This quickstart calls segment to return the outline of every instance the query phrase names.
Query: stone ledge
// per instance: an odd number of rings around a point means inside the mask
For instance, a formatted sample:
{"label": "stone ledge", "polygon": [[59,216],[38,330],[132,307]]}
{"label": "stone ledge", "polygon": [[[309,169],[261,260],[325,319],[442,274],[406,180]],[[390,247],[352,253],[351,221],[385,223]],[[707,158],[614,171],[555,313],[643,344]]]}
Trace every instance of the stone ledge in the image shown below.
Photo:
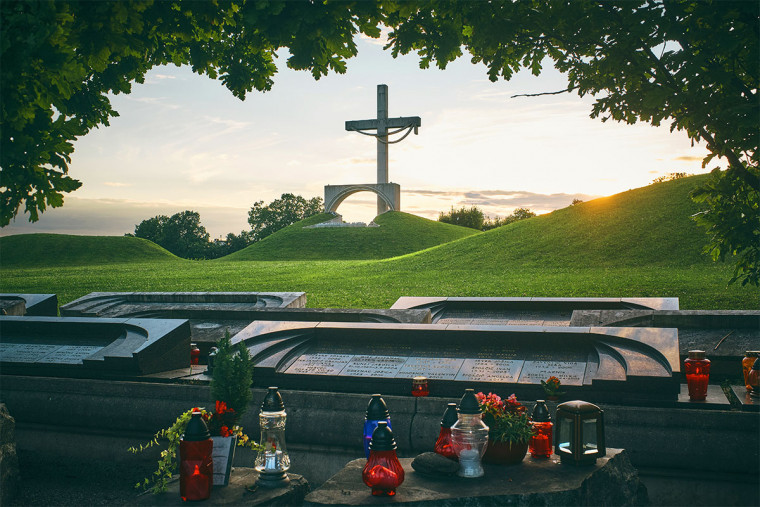
{"label": "stone ledge", "polygon": [[520,465],[509,466],[485,465],[486,475],[480,479],[450,478],[434,479],[417,474],[411,467],[411,458],[400,459],[405,471],[405,480],[394,497],[372,497],[370,489],[362,482],[361,473],[367,460],[361,459],[354,460],[319,488],[307,495],[304,505],[349,505],[402,504],[410,506],[430,506],[441,507],[467,505],[649,505],[646,488],[639,479],[637,470],[632,466],[626,452],[621,449],[607,449],[607,457],[598,460],[594,466],[561,465],[557,456],[547,460],[538,460],[527,456]]}

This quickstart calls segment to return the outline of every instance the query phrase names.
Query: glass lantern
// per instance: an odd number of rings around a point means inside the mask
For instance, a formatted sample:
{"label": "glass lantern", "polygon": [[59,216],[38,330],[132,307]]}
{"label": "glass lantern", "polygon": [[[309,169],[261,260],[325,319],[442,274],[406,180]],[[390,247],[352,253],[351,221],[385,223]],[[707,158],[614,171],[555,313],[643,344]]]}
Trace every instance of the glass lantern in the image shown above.
{"label": "glass lantern", "polygon": [[428,379],[423,376],[418,376],[413,378],[412,392],[412,396],[417,397],[425,397],[429,395],[429,390]]}
{"label": "glass lantern", "polygon": [[380,394],[373,394],[368,405],[365,418],[363,433],[363,438],[365,455],[368,459],[370,452],[369,445],[374,431],[377,427],[379,422],[383,421],[387,423],[388,428],[392,430],[390,417],[388,409]]}
{"label": "glass lantern", "polygon": [[458,418],[456,404],[454,403],[449,403],[442,418],[440,432],[434,446],[434,452],[450,459],[456,460],[457,458],[456,454],[454,451],[452,441],[451,427],[457,422]]}
{"label": "glass lantern", "polygon": [[213,462],[212,455],[213,443],[207,426],[202,417],[201,410],[194,410],[180,441],[180,461],[179,465],[180,479],[180,494],[184,502],[209,499],[213,483]]}
{"label": "glass lantern", "polygon": [[484,471],[481,465],[481,459],[485,452],[488,439],[489,428],[482,420],[482,412],[473,389],[467,389],[460,402],[457,422],[451,427],[452,445],[460,463],[459,476],[467,478],[476,478],[484,475]]}
{"label": "glass lantern", "polygon": [[754,363],[748,375],[748,383],[751,389],[750,394],[752,397],[756,398],[760,397],[760,358],[757,358]]}
{"label": "glass lantern", "polygon": [[583,464],[594,464],[597,458],[604,457],[606,453],[604,430],[603,411],[595,405],[584,401],[576,400],[558,404],[556,415],[555,440],[555,453],[560,456],[562,463]]}
{"label": "glass lantern", "polygon": [[398,487],[404,482],[405,473],[396,453],[397,444],[392,432],[385,421],[379,421],[370,443],[370,454],[362,473],[362,478],[365,484],[372,489],[372,496],[394,496]]}
{"label": "glass lantern", "polygon": [[710,360],[705,358],[705,352],[701,350],[689,350],[688,357],[684,362],[684,368],[687,381],[688,391],[690,400],[697,401],[701,401],[706,399],[708,387],[710,371]]}
{"label": "glass lantern", "polygon": [[290,467],[290,460],[287,450],[285,440],[286,413],[282,399],[277,387],[269,387],[259,415],[259,421],[261,432],[260,444],[264,447],[258,452],[255,462],[255,468],[259,474],[258,485],[265,487],[280,487],[289,483],[287,472]]}
{"label": "glass lantern", "polygon": [[531,423],[534,433],[529,442],[529,452],[533,458],[548,458],[552,455],[553,431],[553,425],[549,411],[544,400],[537,400],[536,404],[532,413],[532,419]]}

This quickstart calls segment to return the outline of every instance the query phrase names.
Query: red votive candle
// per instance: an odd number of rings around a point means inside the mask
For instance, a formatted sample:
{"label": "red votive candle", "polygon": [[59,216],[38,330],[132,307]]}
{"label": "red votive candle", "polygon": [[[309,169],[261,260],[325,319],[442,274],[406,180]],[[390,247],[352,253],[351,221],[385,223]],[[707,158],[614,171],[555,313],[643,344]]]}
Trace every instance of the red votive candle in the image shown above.
{"label": "red votive candle", "polygon": [[195,343],[191,343],[191,365],[197,365],[199,364],[200,354],[200,350]]}
{"label": "red votive candle", "polygon": [[426,377],[423,376],[413,377],[412,395],[416,397],[424,397],[429,395],[428,381]]}
{"label": "red votive candle", "polygon": [[684,362],[684,366],[690,400],[697,401],[706,400],[709,379],[710,367],[710,360],[705,358],[705,352],[700,350],[693,350],[688,352],[688,357]]}
{"label": "red votive candle", "polygon": [[195,411],[188,423],[187,428],[180,440],[180,461],[179,465],[180,481],[180,494],[183,500],[203,500],[209,498],[213,483],[213,464],[212,453],[213,443],[205,423],[202,419],[200,411]]}
{"label": "red votive candle", "polygon": [[529,440],[529,452],[533,458],[548,458],[552,455],[553,449],[553,425],[548,407],[546,405],[545,400],[538,400],[532,414],[532,418],[531,425],[535,433]]}
{"label": "red votive candle", "polygon": [[532,425],[536,433],[529,441],[529,451],[532,457],[537,458],[547,458],[551,456],[553,451],[552,432],[553,423],[549,422],[533,422]]}

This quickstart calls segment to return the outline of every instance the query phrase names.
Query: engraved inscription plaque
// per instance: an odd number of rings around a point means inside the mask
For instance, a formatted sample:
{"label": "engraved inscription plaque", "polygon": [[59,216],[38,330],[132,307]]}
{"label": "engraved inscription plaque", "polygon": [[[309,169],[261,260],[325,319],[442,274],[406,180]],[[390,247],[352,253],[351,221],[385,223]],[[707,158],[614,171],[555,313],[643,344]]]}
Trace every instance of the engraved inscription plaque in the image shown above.
{"label": "engraved inscription plaque", "polygon": [[541,380],[545,380],[551,376],[555,376],[560,379],[561,383],[565,385],[582,386],[587,363],[583,362],[532,361],[525,361],[522,371],[519,378],[519,383],[539,384]]}
{"label": "engraved inscription plaque", "polygon": [[353,356],[349,354],[305,354],[299,357],[286,371],[286,373],[320,375],[338,375],[345,367],[349,362]]}
{"label": "engraved inscription plaque", "polygon": [[395,356],[380,356],[358,355],[352,358],[340,374],[342,376],[377,377],[395,377],[408,358]]}
{"label": "engraved inscription plaque", "polygon": [[430,379],[443,379],[454,380],[465,359],[433,357],[410,357],[396,376],[396,378],[412,378],[416,376],[424,376]]}
{"label": "engraved inscription plaque", "polygon": [[473,359],[466,359],[455,379],[465,381],[498,382],[503,382],[512,383],[517,382],[524,361],[520,360]]}
{"label": "engraved inscription plaque", "polygon": [[4,362],[13,362],[34,363],[39,361],[49,354],[55,351],[61,347],[60,345],[28,344],[3,344],[4,346],[0,351],[0,359]]}

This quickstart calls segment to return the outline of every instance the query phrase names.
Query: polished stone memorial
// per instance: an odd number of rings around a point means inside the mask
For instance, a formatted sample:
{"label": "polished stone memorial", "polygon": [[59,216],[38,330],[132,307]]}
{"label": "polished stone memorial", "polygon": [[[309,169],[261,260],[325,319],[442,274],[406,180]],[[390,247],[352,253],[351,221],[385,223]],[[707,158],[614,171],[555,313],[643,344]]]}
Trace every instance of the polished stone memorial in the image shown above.
{"label": "polished stone memorial", "polygon": [[187,320],[151,319],[134,319],[0,316],[0,363],[3,374],[50,376],[68,376],[92,378],[119,378],[139,376],[171,369],[187,367],[190,363],[190,329]]}
{"label": "polished stone memorial", "polygon": [[243,341],[253,356],[256,365],[254,383],[258,386],[276,385],[287,388],[365,393],[409,394],[413,376],[428,377],[432,396],[458,396],[467,387],[504,394],[517,393],[520,398],[540,398],[544,396],[540,382],[551,376],[559,377],[567,397],[621,403],[638,403],[675,402],[678,398],[680,374],[677,331],[673,329],[512,326],[489,326],[320,323],[296,322],[254,322],[235,337],[234,341]]}
{"label": "polished stone memorial", "polygon": [[58,303],[56,294],[32,294],[10,293],[4,293],[0,295],[0,315],[4,315],[17,316],[21,315],[34,316],[58,316]]}
{"label": "polished stone memorial", "polygon": [[273,293],[92,293],[61,307],[61,314],[65,316],[110,317],[128,317],[186,319],[190,321],[192,341],[197,343],[204,360],[212,346],[229,332],[232,337],[254,321],[322,321],[345,322],[393,322],[415,324],[426,324],[431,322],[431,315],[428,309],[398,310],[303,308],[306,298],[304,293]]}
{"label": "polished stone memorial", "polygon": [[741,360],[747,350],[757,350],[760,346],[760,310],[580,310],[573,313],[571,326],[592,326],[670,328],[678,328],[681,363],[687,358],[689,350],[704,350],[711,363],[711,378],[719,381],[726,378],[738,378],[742,375]]}
{"label": "polished stone memorial", "polygon": [[659,310],[679,310],[678,298],[583,298],[509,297],[401,297],[393,304],[392,309],[430,309],[433,323],[473,325],[528,325],[551,326],[570,326],[574,310],[624,310],[628,309]]}

